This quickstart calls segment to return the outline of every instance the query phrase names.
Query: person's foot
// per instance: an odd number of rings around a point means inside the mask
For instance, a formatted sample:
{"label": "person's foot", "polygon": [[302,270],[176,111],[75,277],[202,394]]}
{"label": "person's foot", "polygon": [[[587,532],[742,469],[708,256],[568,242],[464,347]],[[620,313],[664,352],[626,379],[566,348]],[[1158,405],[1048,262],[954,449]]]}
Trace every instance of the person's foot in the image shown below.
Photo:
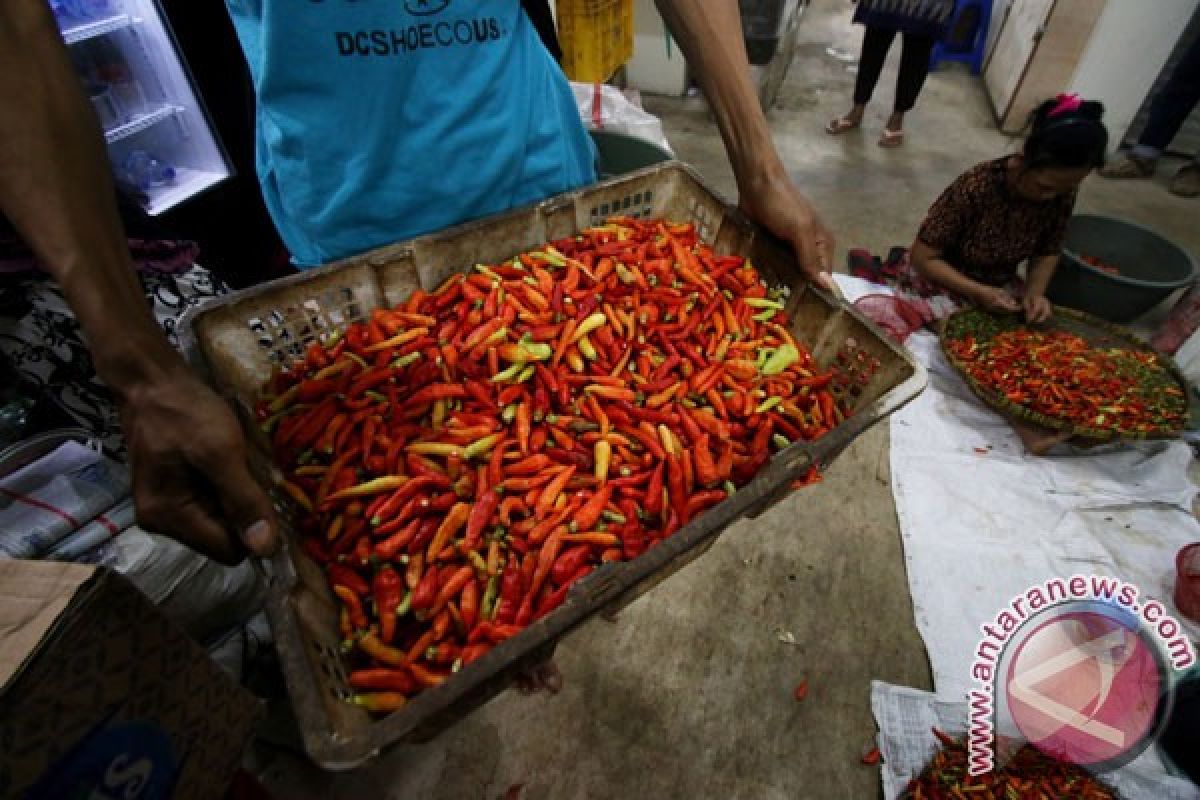
{"label": "person's foot", "polygon": [[1169,191],[1176,195],[1184,197],[1193,197],[1200,196],[1200,162],[1193,161],[1180,169],[1169,183]]}
{"label": "person's foot", "polygon": [[826,132],[831,135],[839,135],[850,131],[860,127],[862,118],[851,113],[844,116],[833,119],[828,122],[825,128]]}
{"label": "person's foot", "polygon": [[1100,170],[1100,174],[1105,178],[1122,180],[1131,179],[1145,179],[1151,177],[1154,173],[1158,162],[1153,159],[1140,158],[1132,154],[1128,154],[1115,162],[1107,165]]}
{"label": "person's foot", "polygon": [[904,129],[893,129],[885,127],[878,143],[880,147],[892,149],[899,147],[904,143]]}

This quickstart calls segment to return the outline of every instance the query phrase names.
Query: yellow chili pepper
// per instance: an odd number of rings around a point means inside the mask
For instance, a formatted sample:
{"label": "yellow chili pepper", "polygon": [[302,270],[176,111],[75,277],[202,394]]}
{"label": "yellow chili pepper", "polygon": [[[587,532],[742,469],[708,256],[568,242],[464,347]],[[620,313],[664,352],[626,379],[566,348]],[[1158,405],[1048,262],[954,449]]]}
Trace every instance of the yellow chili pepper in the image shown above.
{"label": "yellow chili pepper", "polygon": [[463,446],[440,442],[418,442],[406,446],[406,451],[423,455],[430,455],[442,457],[449,457],[454,456],[465,459]]}
{"label": "yellow chili pepper", "polygon": [[326,500],[338,500],[355,497],[362,497],[396,489],[408,482],[409,477],[400,475],[389,475],[379,477],[341,490],[329,496]]}
{"label": "yellow chili pepper", "polygon": [[607,316],[602,312],[594,312],[578,325],[570,340],[572,343],[577,342],[584,336],[607,324]]}
{"label": "yellow chili pepper", "polygon": [[611,445],[607,440],[601,439],[594,444],[594,473],[596,478],[603,483],[607,480],[612,451]]}
{"label": "yellow chili pepper", "polygon": [[504,432],[498,432],[481,438],[462,448],[462,459],[468,460],[488,453],[504,436]]}

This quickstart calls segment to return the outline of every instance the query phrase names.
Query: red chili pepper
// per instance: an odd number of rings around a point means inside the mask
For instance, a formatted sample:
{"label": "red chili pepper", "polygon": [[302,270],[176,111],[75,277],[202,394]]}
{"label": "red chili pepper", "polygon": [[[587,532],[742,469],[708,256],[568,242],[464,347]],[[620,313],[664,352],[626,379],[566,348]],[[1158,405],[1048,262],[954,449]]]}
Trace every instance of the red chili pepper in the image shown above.
{"label": "red chili pepper", "polygon": [[661,462],[655,469],[646,488],[643,504],[647,514],[651,516],[657,516],[663,511],[664,466]]}
{"label": "red chili pepper", "polygon": [[728,495],[723,489],[710,489],[697,492],[693,494],[688,498],[686,507],[687,513],[686,518],[690,519],[694,517],[702,511],[727,499]]}
{"label": "red chili pepper", "polygon": [[[709,448],[709,435],[701,434],[695,442],[691,451],[696,480],[703,486],[713,486],[721,480],[719,471]],[[685,413],[682,418],[688,418]]]}
{"label": "red chili pepper", "polygon": [[436,568],[430,567],[425,572],[413,592],[411,607],[416,611],[423,611],[433,607],[438,597],[438,572]]}
{"label": "red chili pepper", "polygon": [[472,628],[478,619],[480,594],[478,581],[472,578],[463,589],[460,602],[459,610],[464,626],[468,629]]}
{"label": "red chili pepper", "polygon": [[613,484],[609,484],[597,490],[575,514],[573,521],[580,530],[589,530],[595,526],[611,497]]}
{"label": "red chili pepper", "polygon": [[329,564],[326,569],[329,583],[334,586],[340,585],[347,588],[360,597],[366,597],[370,592],[370,586],[366,580],[353,570],[341,564]]}
{"label": "red chili pepper", "polygon": [[550,579],[553,584],[560,586],[564,583],[591,559],[591,549],[585,546],[575,546],[569,548],[559,555],[551,570]]}
{"label": "red chili pepper", "polygon": [[463,566],[456,569],[441,587],[432,608],[432,613],[436,613],[442,610],[448,602],[456,598],[474,577],[474,569],[470,566]]}
{"label": "red chili pepper", "polygon": [[494,621],[500,624],[511,624],[515,619],[523,590],[523,586],[520,569],[514,560],[508,563],[503,571],[501,579],[500,598],[497,603]]}
{"label": "red chili pepper", "polygon": [[481,542],[484,529],[493,516],[500,502],[500,496],[495,490],[487,490],[473,505],[467,518],[465,534],[460,547],[461,552],[469,552],[477,549]]}
{"label": "red chili pepper", "polygon": [[417,691],[418,685],[406,669],[384,668],[377,668],[358,669],[349,673],[347,680],[351,687],[359,691],[392,691],[410,695]]}
{"label": "red chili pepper", "polygon": [[369,624],[358,595],[346,586],[338,584],[333,586],[334,593],[342,602],[355,629],[362,630],[367,628]]}
{"label": "red chili pepper", "polygon": [[377,542],[374,546],[374,555],[381,560],[390,561],[396,557],[415,537],[423,521],[419,519],[412,519],[403,529],[383,540]]}
{"label": "red chili pepper", "polygon": [[397,613],[403,599],[404,587],[401,577],[391,566],[384,565],[375,574],[373,581],[373,596],[377,613],[381,622],[380,637],[385,643],[390,644],[395,636]]}
{"label": "red chili pepper", "polygon": [[516,413],[516,434],[518,443],[521,453],[527,455],[530,451],[530,443],[532,419],[532,413],[529,401],[523,401],[517,406]]}
{"label": "red chili pepper", "polygon": [[543,518],[549,514],[561,492],[576,470],[575,466],[570,466],[561,471],[542,491],[536,503],[534,510],[535,516]]}

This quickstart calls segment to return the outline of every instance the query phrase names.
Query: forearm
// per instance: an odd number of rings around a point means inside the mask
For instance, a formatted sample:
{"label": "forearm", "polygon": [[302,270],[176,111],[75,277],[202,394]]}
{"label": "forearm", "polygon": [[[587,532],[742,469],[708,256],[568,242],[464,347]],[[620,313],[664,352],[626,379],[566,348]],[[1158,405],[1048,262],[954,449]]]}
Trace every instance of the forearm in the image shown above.
{"label": "forearm", "polygon": [[784,176],[784,168],[774,147],[766,121],[750,78],[737,0],[656,0],[657,5],[710,104],[735,173],[740,193],[744,196],[754,191],[765,182]]}
{"label": "forearm", "polygon": [[1045,256],[1036,259],[1032,262],[1028,271],[1025,292],[1027,296],[1040,297],[1044,296],[1058,265],[1058,256]]}
{"label": "forearm", "polygon": [[976,299],[980,293],[985,291],[989,288],[963,274],[945,259],[941,253],[919,241],[911,249],[910,255],[914,268],[925,278],[955,293],[971,299]]}
{"label": "forearm", "polygon": [[149,313],[130,260],[118,213],[101,131],[73,69],[45,0],[6,0],[0,4],[0,208],[62,288],[91,347],[99,375],[119,393],[157,370],[175,368],[178,362]]}

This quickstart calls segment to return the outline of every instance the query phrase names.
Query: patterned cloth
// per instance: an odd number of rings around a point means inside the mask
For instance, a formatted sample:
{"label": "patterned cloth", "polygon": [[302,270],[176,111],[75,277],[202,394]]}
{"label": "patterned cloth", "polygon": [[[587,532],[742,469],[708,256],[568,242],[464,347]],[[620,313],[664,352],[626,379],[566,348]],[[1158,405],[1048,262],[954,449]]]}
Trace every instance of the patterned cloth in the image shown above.
{"label": "patterned cloth", "polygon": [[[133,262],[140,271],[179,274],[192,269],[199,254],[199,247],[196,242],[184,240],[143,239],[130,237],[127,241]],[[0,232],[0,274],[13,274],[42,271],[40,264],[24,242],[14,235]]]}
{"label": "patterned cloth", "polygon": [[918,233],[919,241],[940,251],[947,262],[972,279],[993,286],[1002,286],[1013,281],[1019,264],[1029,259],[1060,254],[1068,223],[1074,209],[1075,193],[1045,201],[1032,201],[1019,196],[1010,188],[1007,175],[1007,157],[977,165],[956,179],[931,207]]}
{"label": "patterned cloth", "polygon": [[[96,435],[112,455],[124,460],[125,445],[113,396],[96,375],[89,350],[82,340],[79,327],[57,284],[40,272],[19,276],[9,276],[0,283],[0,352],[23,377],[52,397],[84,428]],[[178,274],[142,270],[138,273],[148,302],[164,333],[173,346],[178,346],[177,325],[183,312],[206,299],[226,294],[230,288],[205,269],[194,265]]]}
{"label": "patterned cloth", "polygon": [[868,27],[891,30],[939,39],[943,36],[955,8],[955,0],[859,0],[853,21]]}

